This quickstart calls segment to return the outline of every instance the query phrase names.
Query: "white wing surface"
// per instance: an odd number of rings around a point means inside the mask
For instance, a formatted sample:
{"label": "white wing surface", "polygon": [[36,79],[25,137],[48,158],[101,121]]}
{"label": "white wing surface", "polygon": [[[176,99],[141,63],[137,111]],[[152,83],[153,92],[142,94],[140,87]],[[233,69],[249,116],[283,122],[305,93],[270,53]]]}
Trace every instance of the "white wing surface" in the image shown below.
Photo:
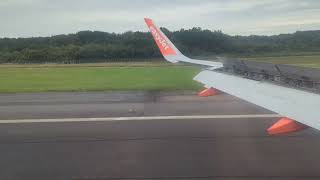
{"label": "white wing surface", "polygon": [[304,91],[272,84],[270,83],[252,80],[230,75],[212,71],[202,71],[193,79],[204,84],[210,87],[214,87],[222,91],[242,99],[275,112],[281,115],[295,120],[299,122],[315,128],[320,130],[320,113],[319,109],[320,105],[320,95]]}

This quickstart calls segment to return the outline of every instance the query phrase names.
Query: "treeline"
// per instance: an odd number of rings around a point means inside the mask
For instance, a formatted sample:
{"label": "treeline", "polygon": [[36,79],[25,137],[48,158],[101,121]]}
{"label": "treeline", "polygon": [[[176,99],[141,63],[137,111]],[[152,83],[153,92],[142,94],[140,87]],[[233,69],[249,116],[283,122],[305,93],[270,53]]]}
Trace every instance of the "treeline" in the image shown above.
{"label": "treeline", "polygon": [[[146,32],[128,32],[121,34],[93,31],[82,31],[75,34],[63,35],[48,37],[22,38],[0,38],[0,63],[48,63],[46,62],[61,63],[103,62],[114,61],[137,61],[142,59],[159,58],[161,55],[156,47],[150,34]],[[218,31],[203,30],[200,28],[196,28],[171,32],[164,28],[162,29],[184,54],[191,56],[208,56],[226,54],[243,56],[257,54],[270,54],[275,53],[290,54],[300,52],[320,52],[320,31],[301,31],[291,34],[284,34],[272,36],[231,36]]]}

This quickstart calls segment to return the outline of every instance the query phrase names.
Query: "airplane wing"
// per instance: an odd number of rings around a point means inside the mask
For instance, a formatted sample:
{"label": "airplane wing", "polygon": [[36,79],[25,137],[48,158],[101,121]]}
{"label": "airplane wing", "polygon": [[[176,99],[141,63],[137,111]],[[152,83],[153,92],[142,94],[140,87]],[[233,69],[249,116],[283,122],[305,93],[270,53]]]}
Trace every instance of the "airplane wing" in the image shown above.
{"label": "airplane wing", "polygon": [[229,73],[225,73],[215,70],[223,67],[223,63],[219,62],[207,61],[191,59],[183,55],[164,34],[159,28],[157,28],[151,19],[145,18],[145,21],[151,32],[157,45],[165,59],[172,63],[183,62],[207,66],[210,68],[201,72],[193,79],[201,83],[206,87],[214,88],[242,99],[275,112],[286,118],[281,120],[270,128],[268,130],[269,134],[278,134],[291,132],[303,129],[304,125],[306,125],[320,130],[320,113],[319,109],[320,105],[320,95],[315,93],[293,88],[287,87],[264,81],[259,81],[238,76]]}

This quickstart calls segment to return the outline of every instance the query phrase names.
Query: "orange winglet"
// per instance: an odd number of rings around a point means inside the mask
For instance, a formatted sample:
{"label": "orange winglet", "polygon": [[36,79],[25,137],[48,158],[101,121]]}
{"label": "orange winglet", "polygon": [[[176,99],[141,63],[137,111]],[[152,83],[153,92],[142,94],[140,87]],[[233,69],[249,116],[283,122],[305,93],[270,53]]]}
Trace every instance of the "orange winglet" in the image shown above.
{"label": "orange winglet", "polygon": [[177,54],[173,48],[172,48],[170,44],[167,40],[159,30],[154,24],[152,20],[153,19],[145,18],[145,21],[155,41],[161,52],[163,56],[171,55],[175,55]]}
{"label": "orange winglet", "polygon": [[219,90],[212,88],[208,88],[206,89],[205,89],[199,93],[198,92],[198,96],[202,97],[206,97],[218,95],[220,92]]}
{"label": "orange winglet", "polygon": [[267,130],[269,135],[276,135],[290,133],[302,130],[306,128],[307,128],[307,126],[297,122],[291,119],[287,118],[282,118],[268,129]]}

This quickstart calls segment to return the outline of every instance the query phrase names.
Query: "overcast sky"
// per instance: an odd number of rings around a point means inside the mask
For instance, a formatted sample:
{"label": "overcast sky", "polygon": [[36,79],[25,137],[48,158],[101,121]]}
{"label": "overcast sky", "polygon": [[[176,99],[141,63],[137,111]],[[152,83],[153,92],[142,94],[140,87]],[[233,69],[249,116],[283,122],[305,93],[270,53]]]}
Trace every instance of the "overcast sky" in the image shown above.
{"label": "overcast sky", "polygon": [[225,33],[233,35],[249,35],[253,34],[262,35],[268,35],[294,32],[298,30],[313,30],[320,29],[320,0],[207,0],[98,0],[0,0],[0,23],[1,21],[0,37],[19,37],[48,36],[60,34],[74,33],[83,30],[94,30],[111,32],[140,31],[148,31],[143,21],[143,17],[149,17],[154,19],[158,26],[166,27],[171,30],[177,30],[183,28],[200,27],[204,29],[217,30],[221,30]]}

